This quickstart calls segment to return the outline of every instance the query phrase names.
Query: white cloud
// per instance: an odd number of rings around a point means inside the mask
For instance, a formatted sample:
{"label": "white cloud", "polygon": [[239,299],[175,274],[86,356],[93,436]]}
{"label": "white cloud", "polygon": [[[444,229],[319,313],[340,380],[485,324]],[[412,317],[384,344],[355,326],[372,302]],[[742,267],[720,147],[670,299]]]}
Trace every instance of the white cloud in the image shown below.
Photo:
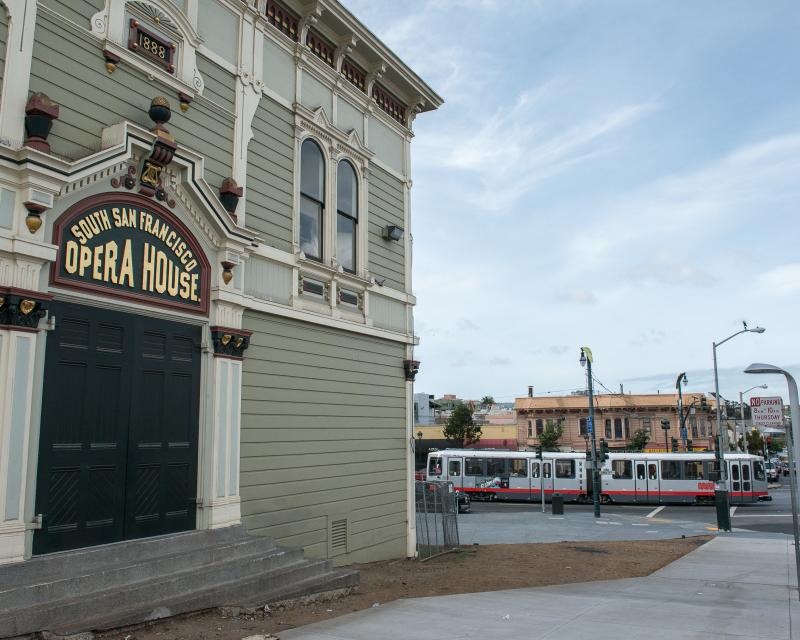
{"label": "white cloud", "polygon": [[788,263],[772,269],[762,274],[758,277],[759,283],[771,293],[780,296],[788,296],[800,294],[800,263]]}
{"label": "white cloud", "polygon": [[559,300],[570,303],[585,304],[594,304],[597,300],[596,296],[590,291],[579,289],[574,289],[561,293],[557,296]]}

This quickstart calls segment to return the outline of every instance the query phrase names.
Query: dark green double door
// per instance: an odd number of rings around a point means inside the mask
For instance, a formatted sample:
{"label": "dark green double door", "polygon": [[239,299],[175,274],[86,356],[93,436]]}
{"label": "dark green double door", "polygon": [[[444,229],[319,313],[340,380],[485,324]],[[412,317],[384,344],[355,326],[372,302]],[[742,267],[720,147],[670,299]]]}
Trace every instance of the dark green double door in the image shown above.
{"label": "dark green double door", "polygon": [[195,528],[201,332],[199,327],[85,306],[53,302],[51,308],[57,327],[47,335],[35,512],[43,516],[43,527],[34,534],[33,553],[43,553],[186,530]]}

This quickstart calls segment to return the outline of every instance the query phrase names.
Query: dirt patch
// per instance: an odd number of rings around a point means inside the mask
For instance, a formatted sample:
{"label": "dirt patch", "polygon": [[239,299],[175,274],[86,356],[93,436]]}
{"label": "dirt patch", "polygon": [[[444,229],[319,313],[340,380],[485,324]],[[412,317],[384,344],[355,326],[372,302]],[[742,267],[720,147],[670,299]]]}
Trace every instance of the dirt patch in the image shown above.
{"label": "dirt patch", "polygon": [[424,562],[409,560],[397,560],[355,565],[361,574],[360,586],[347,595],[340,594],[332,598],[270,607],[271,615],[265,615],[263,609],[245,609],[231,608],[172,618],[138,627],[104,633],[99,637],[111,640],[238,640],[254,634],[273,634],[280,637],[280,631],[305,625],[404,598],[487,591],[645,576],[688,553],[711,538],[703,536],[676,540],[600,542],[579,544],[565,543],[493,545],[474,546]]}

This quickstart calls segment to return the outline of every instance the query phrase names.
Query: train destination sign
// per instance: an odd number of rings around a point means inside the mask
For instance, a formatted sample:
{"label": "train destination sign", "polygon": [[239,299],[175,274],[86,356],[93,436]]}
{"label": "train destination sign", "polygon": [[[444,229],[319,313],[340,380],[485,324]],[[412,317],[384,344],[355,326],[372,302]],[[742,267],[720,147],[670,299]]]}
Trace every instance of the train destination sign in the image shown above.
{"label": "train destination sign", "polygon": [[182,309],[203,313],[208,311],[210,265],[197,241],[177,217],[150,199],[138,195],[111,193],[87,199],[70,208],[57,222],[54,231],[54,242],[58,247],[58,257],[52,273],[54,283]]}

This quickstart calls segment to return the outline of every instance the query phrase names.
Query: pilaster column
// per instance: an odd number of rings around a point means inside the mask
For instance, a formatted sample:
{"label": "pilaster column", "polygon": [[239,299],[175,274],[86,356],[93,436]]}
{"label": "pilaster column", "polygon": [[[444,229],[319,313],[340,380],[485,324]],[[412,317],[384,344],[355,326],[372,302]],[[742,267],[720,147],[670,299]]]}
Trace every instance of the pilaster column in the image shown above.
{"label": "pilaster column", "polygon": [[416,511],[415,488],[415,460],[414,449],[415,445],[414,430],[414,417],[413,404],[414,380],[419,368],[419,362],[413,359],[413,349],[412,345],[406,345],[406,358],[403,362],[405,380],[406,402],[406,468],[407,490],[407,550],[406,554],[408,558],[416,557]]}
{"label": "pilaster column", "polygon": [[212,393],[208,433],[205,442],[205,452],[202,466],[207,474],[202,484],[204,495],[202,501],[202,513],[200,526],[204,528],[216,528],[240,524],[241,518],[239,487],[240,434],[242,382],[242,362],[249,343],[251,332],[236,328],[221,326],[211,326],[211,336],[213,347],[213,356],[210,369]]}
{"label": "pilaster column", "polygon": [[25,555],[26,531],[33,525],[26,523],[25,512],[28,470],[27,465],[29,458],[31,410],[33,402],[33,383],[38,335],[38,323],[45,313],[46,296],[22,290],[7,289],[0,289],[0,564],[24,560]]}

